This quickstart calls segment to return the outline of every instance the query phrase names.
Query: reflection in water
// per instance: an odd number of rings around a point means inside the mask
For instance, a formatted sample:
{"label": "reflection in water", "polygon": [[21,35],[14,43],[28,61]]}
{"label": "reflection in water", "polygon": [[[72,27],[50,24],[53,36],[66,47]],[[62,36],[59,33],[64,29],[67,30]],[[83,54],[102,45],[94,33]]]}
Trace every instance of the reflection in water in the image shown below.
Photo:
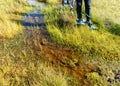
{"label": "reflection in water", "polygon": [[39,6],[40,8],[44,8],[45,6],[45,4],[43,3],[38,2],[35,0],[28,0],[29,5],[35,6]]}
{"label": "reflection in water", "polygon": [[23,26],[27,27],[25,28],[30,28],[31,26],[35,27],[33,26],[39,26],[40,28],[44,27],[43,28],[45,27],[44,20],[44,16],[45,15],[41,14],[40,9],[44,8],[45,6],[45,4],[43,3],[38,2],[35,0],[28,0],[29,5],[36,6],[38,7],[34,9],[29,13],[28,13],[25,15],[24,16],[22,22]]}

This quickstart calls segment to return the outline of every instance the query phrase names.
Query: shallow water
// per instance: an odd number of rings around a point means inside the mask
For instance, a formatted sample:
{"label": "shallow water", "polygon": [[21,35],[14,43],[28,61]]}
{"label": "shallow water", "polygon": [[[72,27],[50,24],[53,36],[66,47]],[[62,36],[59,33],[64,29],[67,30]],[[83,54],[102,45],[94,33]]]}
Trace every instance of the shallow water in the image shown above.
{"label": "shallow water", "polygon": [[[24,15],[23,19],[22,19],[22,24],[23,24],[23,26],[25,26],[27,29],[34,29],[33,27],[35,27],[36,26],[40,28],[44,28],[45,27],[45,24],[44,24],[44,14],[41,13],[41,11],[40,11],[41,9],[45,8],[45,3],[42,3],[42,2],[37,2],[36,0],[28,0],[29,5],[36,6],[37,8],[33,9],[32,11]],[[32,27],[32,28],[31,28]]]}
{"label": "shallow water", "polygon": [[45,7],[45,3],[39,2],[35,0],[28,0],[29,5],[36,6],[41,7],[39,8],[44,8]]}

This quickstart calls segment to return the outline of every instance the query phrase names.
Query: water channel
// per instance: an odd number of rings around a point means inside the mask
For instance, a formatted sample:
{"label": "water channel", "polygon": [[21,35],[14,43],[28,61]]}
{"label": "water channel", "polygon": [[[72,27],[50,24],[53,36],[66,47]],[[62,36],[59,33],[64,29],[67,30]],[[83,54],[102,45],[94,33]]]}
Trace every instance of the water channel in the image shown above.
{"label": "water channel", "polygon": [[39,28],[43,27],[43,29],[45,25],[44,22],[44,15],[39,11],[44,8],[45,8],[45,3],[39,2],[35,0],[28,0],[28,3],[29,5],[37,7],[37,8],[34,9],[30,12],[25,14],[22,20],[22,23],[25,28],[29,29],[33,29],[34,25],[35,27],[38,26],[38,28]]}

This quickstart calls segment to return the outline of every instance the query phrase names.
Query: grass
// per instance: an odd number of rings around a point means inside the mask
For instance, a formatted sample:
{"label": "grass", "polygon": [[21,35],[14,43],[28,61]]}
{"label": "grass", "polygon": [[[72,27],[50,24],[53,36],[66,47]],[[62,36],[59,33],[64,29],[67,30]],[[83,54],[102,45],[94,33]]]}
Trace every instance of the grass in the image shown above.
{"label": "grass", "polygon": [[[20,21],[25,13],[30,11],[33,7],[29,6],[24,0],[18,0],[18,2],[13,0],[6,0],[0,2],[1,6],[0,9],[2,14],[0,16],[0,28],[1,26],[0,33],[0,86],[6,86],[4,85],[11,86],[81,86],[85,85],[98,86],[109,86],[109,84],[113,86],[120,86],[120,81],[115,81],[111,84],[107,82],[107,77],[114,79],[114,71],[120,70],[120,47],[119,22],[120,20],[118,16],[117,21],[114,15],[119,16],[118,8],[120,7],[118,3],[120,0],[112,0],[108,2],[104,0],[100,1],[101,0],[92,0],[92,15],[93,13],[92,19],[93,23],[98,27],[98,30],[90,30],[85,26],[76,26],[74,23],[76,19],[76,12],[71,13],[69,7],[63,7],[52,5],[50,5],[42,11],[45,15],[45,22],[47,27],[47,31],[48,31],[53,41],[62,45],[69,47],[73,49],[81,55],[83,56],[83,59],[73,55],[70,59],[69,56],[63,58],[62,55],[60,61],[64,62],[63,66],[58,65],[56,59],[56,63],[51,62],[50,57],[49,59],[45,57],[51,53],[56,53],[54,57],[61,53],[56,51],[57,52],[50,51],[45,53],[42,44],[41,46],[41,41],[44,40],[40,35],[41,35],[38,29],[29,30],[25,30]],[[98,67],[97,71],[89,71],[90,67],[92,66],[91,64]],[[80,73],[84,77],[79,77],[75,72]],[[71,71],[70,71],[64,67],[68,65]],[[50,0],[50,3],[56,3],[57,0],[54,2]],[[80,64],[80,65],[76,67],[76,63]],[[88,71],[84,76],[84,71]],[[79,61],[83,61],[82,65]],[[83,66],[80,69],[79,66]],[[44,56],[42,55],[44,52]],[[108,16],[104,15],[107,14]],[[71,55],[73,54],[68,53]],[[104,11],[103,9],[104,6]],[[111,16],[110,14],[111,11]],[[62,52],[64,54],[66,54]]]}
{"label": "grass", "polygon": [[[21,15],[27,12],[25,11],[28,11],[33,7],[27,6],[26,7],[24,2],[22,3],[22,2],[18,0],[18,3],[16,0],[16,2],[13,0],[8,0],[10,1],[6,0],[8,1],[2,1],[0,2],[1,6],[0,8],[1,12],[0,19],[0,28],[1,26],[0,33],[0,38],[11,38],[18,34],[22,33],[23,30],[21,25],[20,25],[20,21],[23,15]],[[21,4],[19,4],[20,2]],[[19,22],[17,22],[18,20]]]}
{"label": "grass", "polygon": [[[43,56],[42,55],[43,52],[41,42],[44,39],[40,37],[40,31],[35,28],[32,30],[25,30],[21,23],[22,18],[25,13],[30,11],[33,7],[29,6],[24,0],[22,1],[19,0],[18,2],[13,0],[1,1],[0,3],[2,4],[0,8],[2,13],[0,16],[0,27],[1,25],[0,34],[0,86],[6,86],[4,85],[11,86],[68,86],[68,80],[69,82],[70,85],[73,81],[77,81],[71,74],[70,78],[64,69],[59,68],[59,65],[55,65],[53,66],[51,62],[50,62]],[[68,78],[70,79],[67,80],[67,77]],[[17,5],[17,10],[16,8]]]}
{"label": "grass", "polygon": [[[98,30],[91,30],[86,27],[88,26],[78,26],[74,24],[75,22],[76,16],[76,12],[74,9],[73,13],[71,13],[69,7],[61,7],[51,6],[43,10],[43,11],[46,15],[45,18],[48,31],[53,41],[66,46],[70,47],[74,49],[84,56],[90,58],[86,61],[90,60],[89,61],[98,65],[99,65],[100,68],[102,72],[104,78],[108,78],[105,76],[109,76],[110,74],[106,71],[112,71],[117,70],[117,72],[120,68],[119,66],[120,64],[120,45],[119,24],[120,26],[119,21],[120,21],[119,12],[118,10],[120,6],[119,6],[118,2],[120,2],[120,0],[116,1],[114,0],[110,0],[109,2],[102,0],[103,1],[95,0],[95,1],[93,0],[92,3],[92,20],[95,26],[98,27]],[[117,86],[120,84],[118,83],[113,84],[116,86]],[[83,16],[85,17],[84,13],[83,11]],[[112,77],[115,75],[111,76]],[[116,18],[117,16],[117,20]]]}
{"label": "grass", "polygon": [[[74,23],[75,19],[75,15],[71,14],[69,13],[71,12],[65,12],[65,10],[69,10],[68,8],[64,9],[60,8],[58,12],[58,9],[56,8],[55,10],[53,6],[53,13],[52,11],[50,15],[49,12],[47,17],[46,15],[46,21],[48,28],[48,30],[50,34],[54,41],[58,41],[57,42],[68,46],[73,47],[79,51],[82,54],[86,56],[91,56],[102,57],[104,59],[112,59],[110,60],[120,59],[120,49],[119,45],[120,41],[117,39],[120,39],[120,37],[113,34],[109,33],[108,29],[102,24],[104,24],[103,20],[101,23],[101,20],[97,20],[97,21],[93,20],[93,22],[95,21],[95,24],[98,28],[99,29],[95,31],[91,30],[88,29],[87,26],[75,26]],[[119,30],[119,28],[115,28],[117,29],[112,29],[115,30]],[[50,11],[51,8],[47,9],[45,9]],[[46,12],[48,12],[47,10]],[[51,19],[52,17],[52,21]],[[93,19],[95,19],[94,17]]]}
{"label": "grass", "polygon": [[[12,39],[9,39],[5,40],[0,43],[1,48],[0,49],[0,54],[1,58],[0,59],[1,63],[0,64],[0,86],[6,86],[4,85],[13,86],[30,86],[28,85],[37,86],[67,86],[67,79],[66,81],[67,74],[62,72],[61,71],[59,68],[56,68],[51,65],[51,63],[47,62],[44,57],[41,57],[43,52],[42,50],[42,46],[41,46],[40,42],[42,39],[40,38],[40,34],[38,34],[38,30],[33,30],[35,31],[29,31],[29,33],[27,35],[23,33],[23,34],[16,37]],[[37,36],[36,34],[37,32]],[[31,36],[32,34],[32,38]]]}
{"label": "grass", "polygon": [[120,18],[118,17],[120,17],[119,13],[120,5],[118,4],[120,1],[120,0],[117,1],[119,2],[117,2],[114,0],[110,0],[109,2],[102,0],[100,1],[103,3],[99,3],[99,0],[95,1],[92,1],[92,12],[98,17],[102,18],[103,20],[107,20],[111,21],[116,24],[119,24],[120,20]]}
{"label": "grass", "polygon": [[53,0],[55,1],[51,0],[36,0],[39,2],[44,2],[48,4],[54,4],[59,3],[57,2],[61,0]]}

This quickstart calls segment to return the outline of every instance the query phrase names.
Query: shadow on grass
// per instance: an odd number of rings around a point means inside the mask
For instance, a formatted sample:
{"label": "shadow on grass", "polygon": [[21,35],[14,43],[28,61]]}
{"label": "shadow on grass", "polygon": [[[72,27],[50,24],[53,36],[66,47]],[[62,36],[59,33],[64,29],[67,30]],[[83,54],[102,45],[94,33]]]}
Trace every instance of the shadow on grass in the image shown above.
{"label": "shadow on grass", "polygon": [[[15,12],[10,12],[11,14],[23,16],[27,14],[26,13],[17,11],[13,11]],[[8,14],[9,14],[9,13],[8,12]]]}
{"label": "shadow on grass", "polygon": [[106,22],[105,20],[105,27],[107,28],[107,32],[108,31],[112,34],[120,36],[120,24],[116,24],[112,22],[107,20]]}

